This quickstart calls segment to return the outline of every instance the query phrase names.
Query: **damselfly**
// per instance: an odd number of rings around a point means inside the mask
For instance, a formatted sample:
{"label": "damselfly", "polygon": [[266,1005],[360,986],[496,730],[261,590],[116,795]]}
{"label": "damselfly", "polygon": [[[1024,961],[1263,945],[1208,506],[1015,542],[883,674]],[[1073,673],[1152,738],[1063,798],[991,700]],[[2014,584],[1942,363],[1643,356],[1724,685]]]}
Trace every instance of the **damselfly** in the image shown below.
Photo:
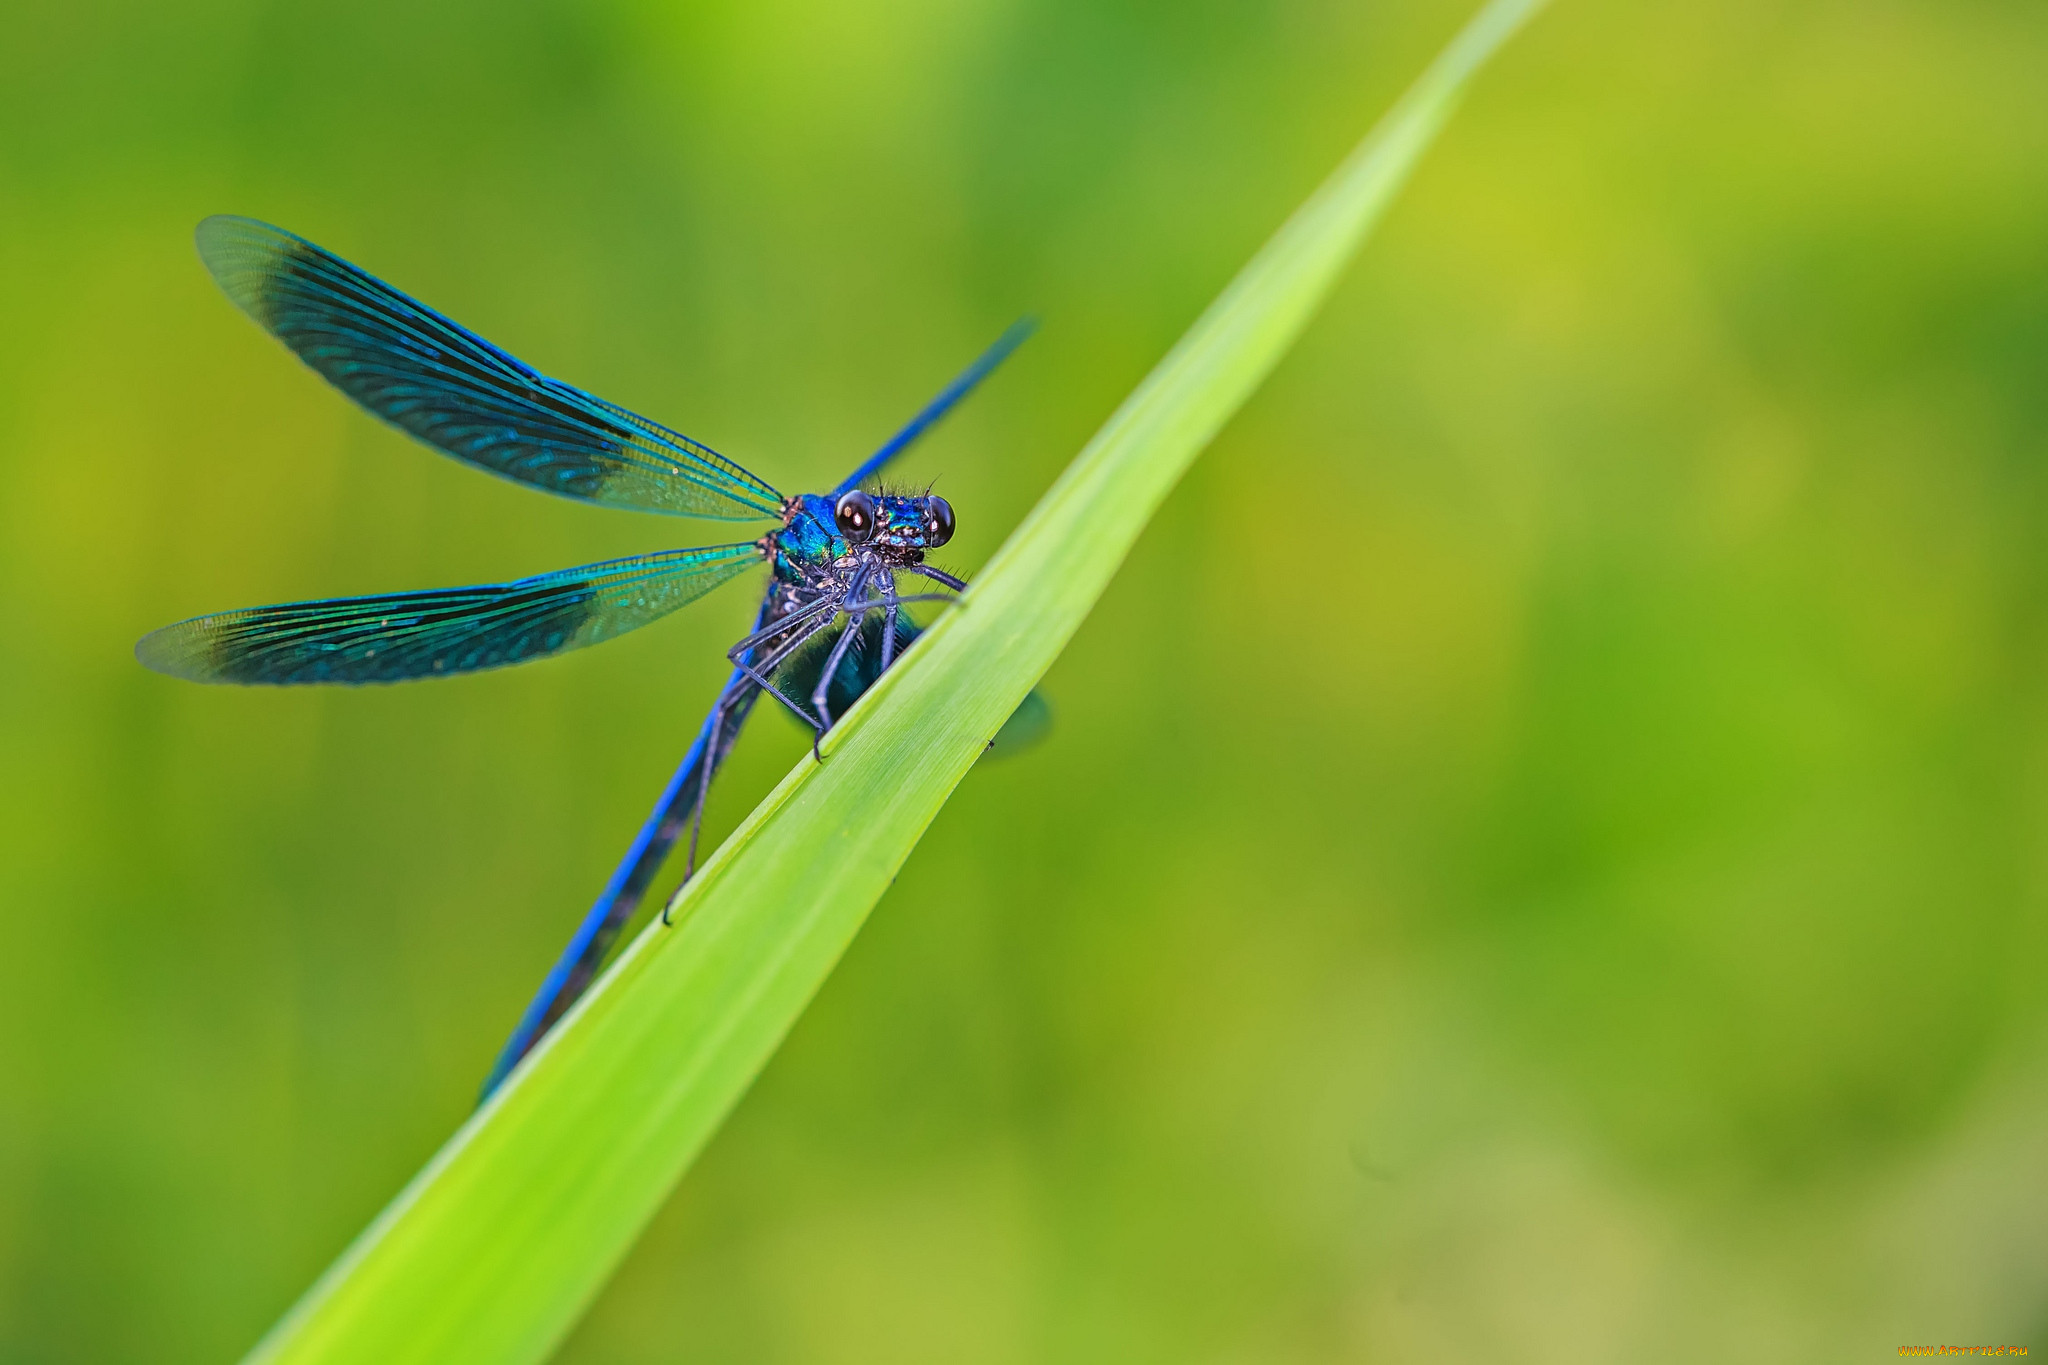
{"label": "damselfly", "polygon": [[[446,454],[541,490],[592,503],[717,520],[775,519],[779,527],[750,542],[632,556],[495,584],[264,606],[203,616],[157,630],[138,642],[137,657],[154,670],[195,681],[270,685],[379,683],[497,668],[590,645],[649,623],[760,563],[772,571],[752,630],[727,652],[734,669],[653,812],[528,1007],[483,1085],[486,1096],[588,986],[670,850],[688,827],[687,877],[694,866],[706,792],[763,691],[814,729],[814,743],[920,632],[904,606],[950,599],[967,584],[924,560],[954,534],[954,513],[944,498],[863,487],[1000,363],[1029,334],[1029,323],[1015,324],[904,427],[828,493],[789,496],[699,442],[539,372],[461,326],[311,242],[252,219],[219,215],[201,223],[196,240],[206,266],[232,301],[361,407]],[[1034,696],[1017,718],[1028,726],[1044,707]]]}

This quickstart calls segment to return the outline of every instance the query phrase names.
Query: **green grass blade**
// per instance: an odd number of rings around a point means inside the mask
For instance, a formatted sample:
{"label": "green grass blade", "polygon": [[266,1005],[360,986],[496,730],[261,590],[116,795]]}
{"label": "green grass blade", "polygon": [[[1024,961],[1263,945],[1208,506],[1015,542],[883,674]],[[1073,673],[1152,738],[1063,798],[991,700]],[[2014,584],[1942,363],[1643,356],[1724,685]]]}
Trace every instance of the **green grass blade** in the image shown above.
{"label": "green grass blade", "polygon": [[1255,257],[1083,451],[982,573],[964,603],[946,614],[829,736],[824,765],[803,760],[689,884],[676,928],[651,927],[489,1104],[477,1113],[254,1352],[256,1361],[491,1362],[540,1361],[558,1343],[798,1017],[981,748],[1070,640],[1155,509],[1200,450],[1281,357],[1442,124],[1469,76],[1542,0],[1494,0],[1472,21],[1361,145]]}

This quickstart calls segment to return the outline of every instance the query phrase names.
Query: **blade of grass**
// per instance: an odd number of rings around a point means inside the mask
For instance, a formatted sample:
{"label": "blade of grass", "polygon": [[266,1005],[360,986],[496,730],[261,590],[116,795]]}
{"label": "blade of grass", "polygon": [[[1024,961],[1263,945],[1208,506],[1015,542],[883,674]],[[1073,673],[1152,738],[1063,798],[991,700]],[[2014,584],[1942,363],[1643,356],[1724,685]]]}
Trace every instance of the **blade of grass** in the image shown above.
{"label": "blade of grass", "polygon": [[255,1350],[264,1362],[532,1362],[558,1343],[802,1011],[982,747],[1073,636],[1157,506],[1206,443],[1278,361],[1449,114],[1468,77],[1543,1],[1492,0],[1362,143],[1264,247],[1090,442],[953,608],[830,734],[822,766],[803,760],[689,883],[674,928],[652,927]]}

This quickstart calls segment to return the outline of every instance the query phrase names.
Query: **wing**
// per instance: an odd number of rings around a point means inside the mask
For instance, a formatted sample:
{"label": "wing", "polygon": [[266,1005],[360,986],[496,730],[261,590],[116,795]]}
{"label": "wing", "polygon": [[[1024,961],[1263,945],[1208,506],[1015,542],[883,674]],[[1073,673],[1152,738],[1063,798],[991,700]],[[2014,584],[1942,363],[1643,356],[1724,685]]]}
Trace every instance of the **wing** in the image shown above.
{"label": "wing", "polygon": [[1051,728],[1053,722],[1051,705],[1040,691],[1032,689],[990,741],[984,756],[994,758],[1009,757],[1040,742]]}
{"label": "wing", "polygon": [[286,604],[219,613],[168,626],[145,636],[136,647],[137,659],[154,670],[193,681],[251,684],[378,683],[496,668],[591,645],[654,621],[762,561],[760,546],[750,543],[665,552],[568,569],[500,584]]}
{"label": "wing", "polygon": [[725,520],[779,516],[783,499],[776,490],[738,465],[687,437],[538,372],[489,342],[309,241],[252,219],[217,215],[202,221],[195,235],[202,259],[228,297],[320,374],[372,413],[448,455],[551,493],[607,505]]}
{"label": "wing", "polygon": [[1036,320],[1027,316],[1014,323],[903,428],[841,482],[833,491],[834,498],[861,486],[917,439],[969,393],[1036,329]]}

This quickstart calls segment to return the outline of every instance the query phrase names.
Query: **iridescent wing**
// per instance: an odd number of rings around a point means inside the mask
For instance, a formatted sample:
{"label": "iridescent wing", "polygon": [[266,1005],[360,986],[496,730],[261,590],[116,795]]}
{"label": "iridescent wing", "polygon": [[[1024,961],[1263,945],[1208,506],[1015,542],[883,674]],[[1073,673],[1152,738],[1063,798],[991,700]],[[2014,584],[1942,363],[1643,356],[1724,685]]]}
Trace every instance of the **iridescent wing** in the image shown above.
{"label": "iridescent wing", "polygon": [[772,486],[702,444],[548,376],[314,243],[252,219],[217,215],[201,222],[195,236],[202,259],[227,296],[320,374],[372,413],[450,456],[551,493],[607,505],[725,520],[779,516],[783,498]]}
{"label": "iridescent wing", "polygon": [[863,485],[954,407],[1031,335],[1037,326],[1035,318],[1026,317],[1015,322],[993,343],[900,430],[835,487],[832,494],[835,498]]}
{"label": "iridescent wing", "polygon": [[1035,689],[1027,695],[989,743],[986,756],[993,758],[1010,757],[1041,742],[1053,726],[1052,708],[1042,693]]}
{"label": "iridescent wing", "polygon": [[594,644],[654,621],[762,561],[760,546],[750,543],[664,552],[588,565],[498,584],[275,605],[213,614],[165,627],[145,636],[136,647],[137,659],[154,670],[193,681],[250,684],[379,683],[497,668]]}

